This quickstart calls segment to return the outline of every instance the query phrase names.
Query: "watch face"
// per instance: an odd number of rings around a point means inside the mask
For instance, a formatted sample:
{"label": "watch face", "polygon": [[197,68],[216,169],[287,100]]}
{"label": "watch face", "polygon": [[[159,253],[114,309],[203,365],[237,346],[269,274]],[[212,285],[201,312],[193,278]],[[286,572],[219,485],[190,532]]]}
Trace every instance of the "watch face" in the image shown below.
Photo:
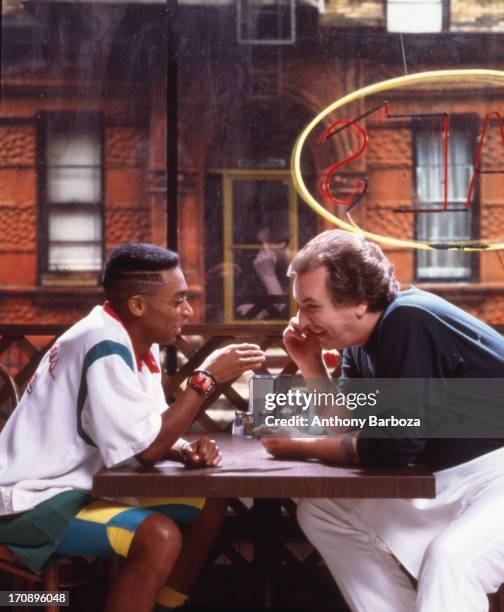
{"label": "watch face", "polygon": [[190,381],[191,386],[196,390],[202,393],[205,397],[211,395],[215,389],[215,384],[212,378],[208,376],[202,372],[197,372],[191,376]]}
{"label": "watch face", "polygon": [[211,390],[213,386],[213,382],[211,378],[202,373],[197,373],[196,376],[196,384],[201,387],[203,391],[207,392]]}

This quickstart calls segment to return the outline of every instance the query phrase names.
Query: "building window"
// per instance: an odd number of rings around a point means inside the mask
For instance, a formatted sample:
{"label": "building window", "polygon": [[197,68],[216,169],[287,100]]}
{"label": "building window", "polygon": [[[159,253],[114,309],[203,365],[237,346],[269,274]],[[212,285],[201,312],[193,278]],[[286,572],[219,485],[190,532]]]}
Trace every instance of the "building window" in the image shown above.
{"label": "building window", "polygon": [[[427,212],[416,214],[416,239],[436,243],[444,243],[469,240],[474,237],[475,211],[477,200],[474,194],[469,209],[466,209],[467,194],[473,170],[472,159],[474,140],[474,124],[466,117],[464,122],[450,119],[448,158],[448,211],[442,211],[444,204],[444,165],[441,132],[427,125],[428,121],[424,120],[415,130],[416,176],[416,204],[419,209],[439,210],[443,212]],[[441,250],[421,251],[416,253],[416,277],[420,280],[433,280],[452,281],[473,279],[475,267],[475,253]]]}
{"label": "building window", "polygon": [[391,32],[406,33],[432,33],[443,31],[444,12],[444,4],[443,0],[387,0],[387,31]]}
{"label": "building window", "polygon": [[39,173],[41,204],[41,271],[43,275],[66,273],[95,273],[102,268],[103,240],[103,143],[101,117],[95,114],[87,113],[77,115],[76,114],[46,114],[41,117],[41,143],[39,161]]}

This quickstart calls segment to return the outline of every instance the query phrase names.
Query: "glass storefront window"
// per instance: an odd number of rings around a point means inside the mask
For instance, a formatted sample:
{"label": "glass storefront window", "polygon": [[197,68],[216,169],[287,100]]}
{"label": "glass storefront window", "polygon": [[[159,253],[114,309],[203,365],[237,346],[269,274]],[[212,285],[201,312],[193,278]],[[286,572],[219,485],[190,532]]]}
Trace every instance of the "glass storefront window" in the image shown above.
{"label": "glass storefront window", "polygon": [[[365,3],[337,0],[132,0],[102,1],[3,0],[0,129],[0,295],[7,300],[7,320],[56,320],[63,312],[72,321],[100,298],[97,273],[108,250],[125,241],[148,241],[178,249],[188,282],[196,321],[211,323],[285,322],[295,311],[286,271],[292,255],[317,233],[334,226],[304,202],[295,189],[289,161],[297,139],[309,122],[333,102],[379,81],[438,70],[501,69],[504,8],[468,1],[431,1],[419,20],[415,2],[371,0]],[[455,77],[447,84],[433,78],[430,83],[361,96],[330,114],[312,132],[301,155],[303,180],[320,203],[337,218],[381,235],[436,244],[435,251],[420,251],[385,245],[403,283],[435,284],[440,293],[456,291],[461,306],[474,309],[485,286],[504,284],[504,269],[495,252],[448,250],[446,244],[468,240],[481,244],[504,235],[501,117],[504,111],[502,82],[494,78],[478,82]],[[448,117],[448,154],[438,150],[446,135],[413,118],[430,114]],[[34,296],[48,287],[56,287],[54,302],[41,308]],[[342,120],[348,124],[324,139],[327,130]],[[435,214],[418,214],[424,207],[444,207]],[[499,310],[491,309],[490,319],[500,319]],[[460,211],[470,190],[470,205]],[[325,193],[319,186],[326,175]],[[450,184],[445,198],[445,175]]]}

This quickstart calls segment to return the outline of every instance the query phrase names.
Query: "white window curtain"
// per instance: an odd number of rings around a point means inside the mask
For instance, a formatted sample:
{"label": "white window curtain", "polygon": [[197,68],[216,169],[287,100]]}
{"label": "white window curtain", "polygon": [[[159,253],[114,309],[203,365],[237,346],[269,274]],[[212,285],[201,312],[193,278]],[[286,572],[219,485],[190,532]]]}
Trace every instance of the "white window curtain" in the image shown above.
{"label": "white window curtain", "polygon": [[48,246],[48,272],[75,271],[99,271],[102,264],[102,225],[101,202],[102,198],[101,133],[95,117],[84,118],[74,121],[55,116],[49,116],[47,127],[46,152],[46,191]]}
{"label": "white window curtain", "polygon": [[99,201],[101,197],[100,178],[100,162],[101,148],[97,133],[70,132],[68,127],[65,131],[61,128],[51,133],[47,143],[48,187],[48,199],[53,203],[75,202],[90,203]]}
{"label": "white window curtain", "polygon": [[[421,129],[416,132],[416,177],[418,208],[442,209],[444,201],[444,172],[441,135],[440,130]],[[448,209],[460,209],[465,207],[468,188],[472,173],[472,154],[470,132],[459,127],[450,126],[448,160]],[[471,239],[472,220],[474,212],[471,204],[469,211],[457,211],[434,213],[420,213],[416,215],[416,235],[419,240],[442,243],[452,241]],[[450,280],[465,279],[471,277],[471,255],[465,252],[455,251],[433,250],[435,251],[419,251],[417,255],[417,277],[421,279],[443,279]]]}

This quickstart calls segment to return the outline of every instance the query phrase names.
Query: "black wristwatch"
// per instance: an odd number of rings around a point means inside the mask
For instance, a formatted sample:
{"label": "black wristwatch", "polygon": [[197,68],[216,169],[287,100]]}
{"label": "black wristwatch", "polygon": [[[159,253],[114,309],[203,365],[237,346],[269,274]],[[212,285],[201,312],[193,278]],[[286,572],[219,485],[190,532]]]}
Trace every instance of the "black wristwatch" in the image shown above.
{"label": "black wristwatch", "polygon": [[217,382],[214,376],[206,370],[199,369],[194,371],[188,380],[188,385],[194,390],[206,399],[210,398],[215,393],[217,386]]}

